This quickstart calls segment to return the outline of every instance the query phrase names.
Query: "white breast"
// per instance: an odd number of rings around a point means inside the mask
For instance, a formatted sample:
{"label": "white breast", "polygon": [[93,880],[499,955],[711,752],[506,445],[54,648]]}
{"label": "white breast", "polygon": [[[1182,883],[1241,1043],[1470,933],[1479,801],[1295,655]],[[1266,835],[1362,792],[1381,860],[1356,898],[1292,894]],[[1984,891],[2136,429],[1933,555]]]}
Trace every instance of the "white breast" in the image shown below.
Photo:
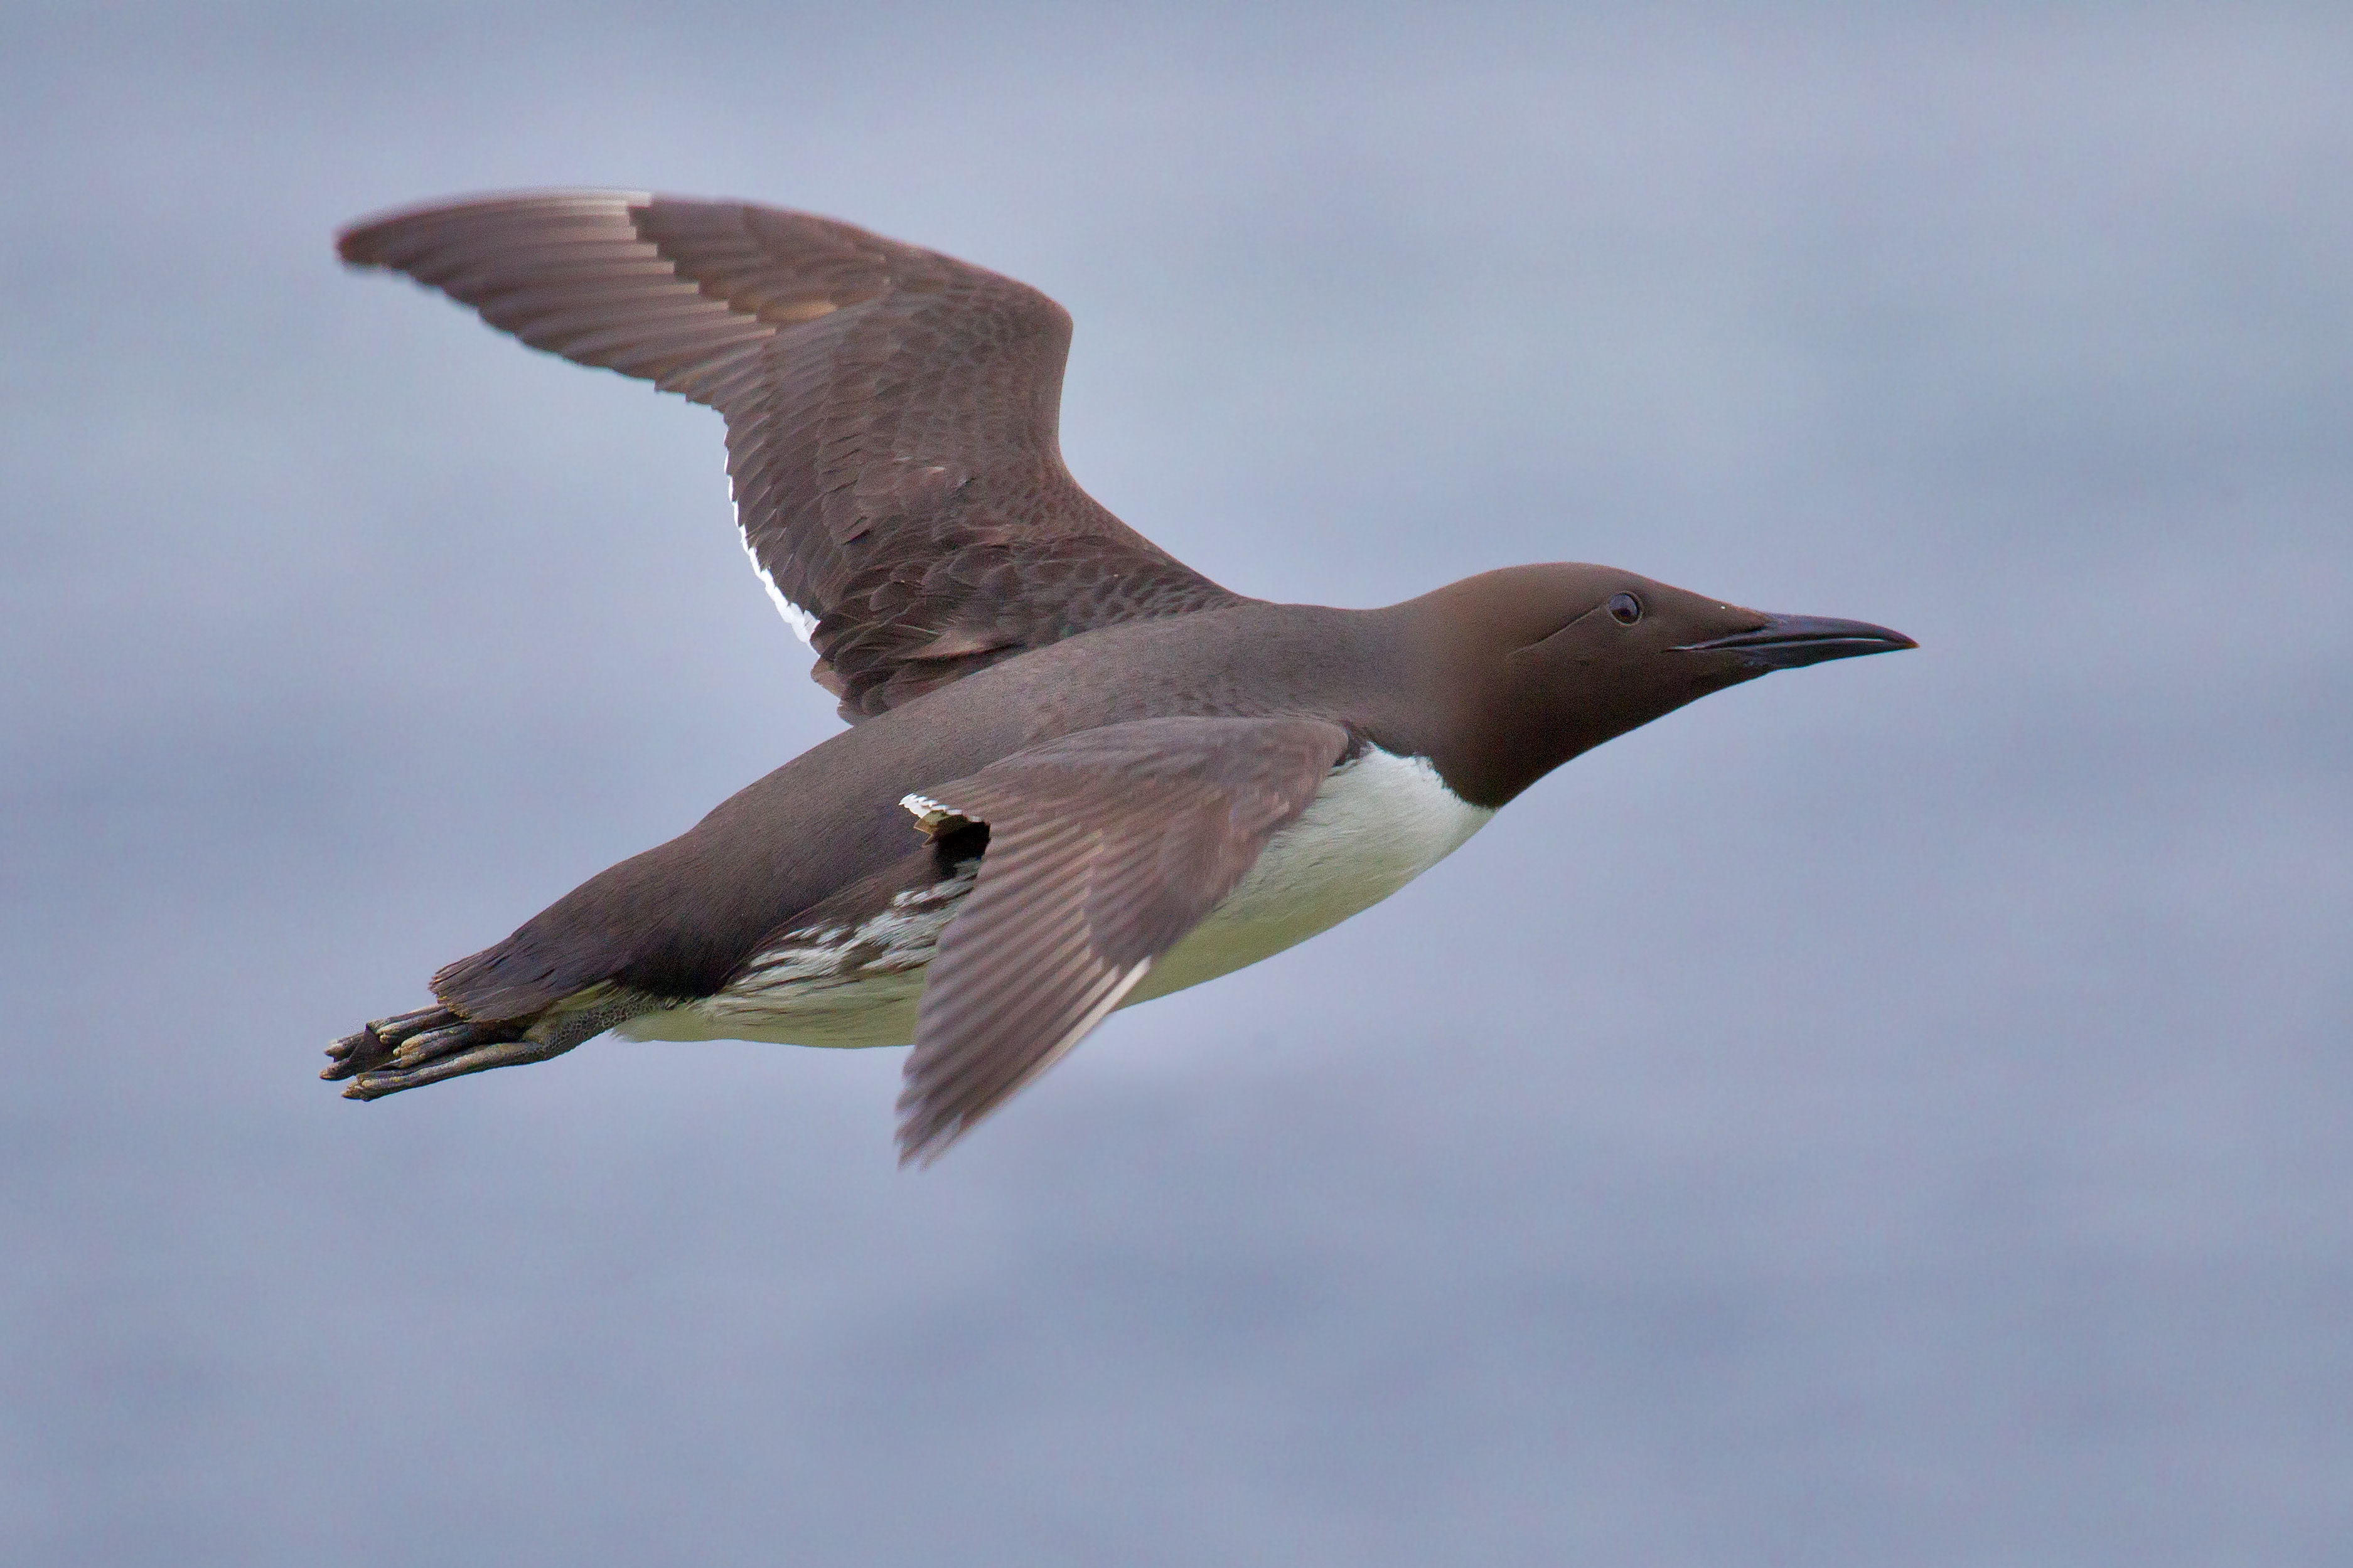
{"label": "white breast", "polygon": [[[1281,952],[1388,897],[1462,844],[1494,814],[1456,797],[1427,761],[1372,750],[1332,773],[1299,820],[1276,834],[1234,893],[1156,963],[1122,1005],[1129,1005],[1199,984]],[[801,932],[757,959],[722,993],[685,1005],[640,1016],[619,1026],[622,1035],[639,1039],[744,1038],[816,1046],[902,1045],[912,1041],[923,976],[940,933],[974,882],[969,870],[950,883],[898,896],[890,908],[858,926]]]}
{"label": "white breast", "polygon": [[1495,814],[1456,797],[1425,758],[1398,756],[1374,748],[1332,773],[1300,819],[1276,835],[1240,886],[1205,921],[1160,960],[1127,999],[1127,1005],[1186,988],[1279,952],[1384,900],[1461,846]]}

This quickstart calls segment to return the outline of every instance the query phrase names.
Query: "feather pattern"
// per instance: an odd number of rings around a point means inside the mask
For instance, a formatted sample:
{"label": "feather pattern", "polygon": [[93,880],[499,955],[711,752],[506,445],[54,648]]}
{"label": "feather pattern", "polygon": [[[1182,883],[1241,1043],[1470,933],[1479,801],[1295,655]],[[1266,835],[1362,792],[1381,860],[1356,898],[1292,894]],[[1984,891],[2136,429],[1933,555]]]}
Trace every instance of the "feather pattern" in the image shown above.
{"label": "feather pattern", "polygon": [[455,299],[533,347],[644,380],[720,411],[726,422],[731,478],[744,541],[772,595],[820,657],[813,672],[854,722],[1000,659],[1092,627],[1243,602],[1131,531],[1077,486],[1061,461],[1057,427],[1071,318],[1045,294],[974,266],[828,219],[758,205],[609,191],[554,191],[480,198],[381,216],[346,230],[338,248],[347,263],[397,270]]}
{"label": "feather pattern", "polygon": [[989,834],[975,889],[942,935],[928,976],[900,1104],[902,1159],[927,1162],[1071,1047],[1240,882],[1275,832],[1298,817],[1353,743],[1346,729],[1317,719],[1158,718],[1082,731],[994,763],[970,777],[910,795],[907,804],[927,823],[986,822]]}

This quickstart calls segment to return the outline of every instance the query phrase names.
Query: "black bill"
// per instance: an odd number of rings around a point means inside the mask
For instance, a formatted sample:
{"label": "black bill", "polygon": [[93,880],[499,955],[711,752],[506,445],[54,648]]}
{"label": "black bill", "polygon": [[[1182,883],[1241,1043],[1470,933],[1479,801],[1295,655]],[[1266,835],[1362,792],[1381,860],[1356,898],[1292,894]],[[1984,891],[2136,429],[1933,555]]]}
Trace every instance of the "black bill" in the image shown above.
{"label": "black bill", "polygon": [[1892,629],[1856,621],[1815,616],[1773,616],[1763,626],[1692,645],[1675,651],[1729,653],[1761,669],[1791,668],[1830,660],[1917,647],[1915,640]]}

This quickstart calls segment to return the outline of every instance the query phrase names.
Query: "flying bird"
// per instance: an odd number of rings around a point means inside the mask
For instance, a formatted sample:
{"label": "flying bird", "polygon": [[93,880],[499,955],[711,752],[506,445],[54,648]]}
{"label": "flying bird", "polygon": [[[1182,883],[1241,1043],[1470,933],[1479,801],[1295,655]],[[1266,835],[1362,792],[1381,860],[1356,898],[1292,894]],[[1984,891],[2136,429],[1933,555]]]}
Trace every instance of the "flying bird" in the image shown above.
{"label": "flying bird", "polygon": [[850,727],[728,798],[686,833],[599,873],[497,943],[435,973],[432,1005],[372,1022],[331,1046],[325,1077],[363,1100],[493,1068],[548,1060],[611,1028],[639,1040],[737,1038],[836,1047],[911,1044],[898,1110],[902,1162],[931,1160],[1119,1008],[1200,983],[1276,953],[1398,891],[1566,760],[1701,697],[1774,670],[1917,646],[1904,635],[1864,622],[1759,613],[1607,566],[1556,563],[1488,572],[1382,609],[1272,604],[1225,589],[1124,525],[1071,479],[1058,448],[1059,402],[1071,319],[1043,293],[972,265],[825,218],[758,205],[608,191],[551,191],[451,201],[365,219],[339,237],[345,263],[406,273],[533,347],[639,379],[716,409],[724,420],[737,526],[755,570]]}

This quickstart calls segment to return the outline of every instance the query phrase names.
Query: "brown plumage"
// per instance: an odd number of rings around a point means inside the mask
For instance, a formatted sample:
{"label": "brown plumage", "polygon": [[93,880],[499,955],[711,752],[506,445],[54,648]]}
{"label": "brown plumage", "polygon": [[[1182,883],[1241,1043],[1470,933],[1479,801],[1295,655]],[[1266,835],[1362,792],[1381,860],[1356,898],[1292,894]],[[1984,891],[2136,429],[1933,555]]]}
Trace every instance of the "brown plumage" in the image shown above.
{"label": "brown plumage", "polygon": [[[922,803],[951,814],[944,825],[987,823],[989,845],[971,899],[942,937],[927,979],[940,998],[906,1069],[902,1147],[919,1159],[939,1149],[1077,1042],[1242,879],[1272,834],[1299,817],[1351,742],[1345,729],[1314,719],[1171,719],[1144,720],[1081,731],[992,763],[973,776],[926,791]],[[1001,962],[1007,951],[1026,954],[1018,967]]]}
{"label": "brown plumage", "polygon": [[461,201],[370,219],[341,237],[345,261],[406,272],[535,347],[648,380],[723,416],[740,530],[770,591],[818,653],[815,673],[855,725],[736,794],[688,832],[596,875],[498,942],[435,973],[436,1005],[377,1020],[331,1046],[328,1076],[366,1100],[490,1068],[547,1059],[614,1026],[655,1039],[732,1035],[807,1044],[913,1044],[900,1108],[902,1158],[931,1159],[1123,1004],[1250,963],[1388,895],[1562,761],[1699,697],[1777,668],[1914,645],[1867,624],[1764,615],[1607,567],[1554,564],[1486,574],[1382,610],[1273,605],[1229,593],[1129,530],[1080,489],[1062,464],[1056,431],[1070,318],[1043,294],[980,268],[833,221],[746,205],[605,192],[547,192]]}
{"label": "brown plumage", "polygon": [[1123,524],[1076,485],[1061,460],[1058,436],[1060,386],[1071,331],[1068,312],[1036,289],[962,262],[830,220],[749,205],[602,192],[554,192],[498,196],[387,215],[347,230],[338,247],[347,263],[398,270],[447,294],[532,346],[643,380],[716,409],[726,419],[730,473],[744,542],[776,594],[816,618],[814,674],[854,722],[988,664],[1096,626],[1240,602]]}

